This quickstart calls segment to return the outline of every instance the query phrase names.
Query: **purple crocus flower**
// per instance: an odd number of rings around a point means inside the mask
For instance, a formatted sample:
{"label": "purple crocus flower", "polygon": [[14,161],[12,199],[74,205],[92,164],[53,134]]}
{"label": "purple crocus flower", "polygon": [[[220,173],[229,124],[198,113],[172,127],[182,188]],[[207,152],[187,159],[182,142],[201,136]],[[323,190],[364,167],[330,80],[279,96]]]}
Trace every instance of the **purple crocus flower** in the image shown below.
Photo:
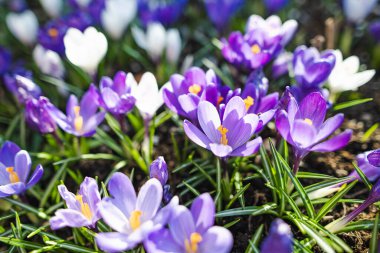
{"label": "purple crocus flower", "polygon": [[150,178],[155,178],[159,180],[163,187],[164,186],[165,186],[168,180],[168,172],[167,165],[163,157],[161,156],[160,156],[155,160],[154,160],[150,166],[149,170],[150,172]]}
{"label": "purple crocus flower", "polygon": [[293,54],[289,52],[282,52],[274,61],[272,67],[272,75],[274,79],[279,78],[279,77],[289,73],[289,68],[291,65],[293,58]]}
{"label": "purple crocus flower", "polygon": [[51,229],[55,230],[59,229],[63,227],[95,227],[97,221],[101,218],[98,208],[98,204],[100,203],[101,199],[96,180],[87,176],[81,184],[80,188],[77,194],[72,194],[74,193],[68,191],[65,185],[59,185],[58,190],[62,198],[66,203],[67,209],[60,209],[56,211],[55,216],[50,219],[50,223]]}
{"label": "purple crocus flower", "polygon": [[2,47],[0,47],[0,76],[1,76],[8,71],[10,66],[11,60],[11,53],[6,49]]}
{"label": "purple crocus flower", "polygon": [[83,96],[80,102],[78,102],[78,98],[74,95],[71,95],[68,101],[66,109],[66,115],[63,113],[53,105],[47,105],[47,109],[50,115],[55,121],[58,125],[61,128],[65,131],[76,136],[90,137],[96,133],[96,129],[100,123],[104,120],[105,112],[101,112],[97,113],[100,104],[99,103],[100,97],[94,85],[91,85],[89,89]]}
{"label": "purple crocus flower", "polygon": [[284,8],[288,3],[290,1],[286,0],[264,0],[264,4],[266,8],[269,13],[274,13],[278,12]]}
{"label": "purple crocus flower", "polygon": [[31,166],[31,159],[27,151],[20,149],[14,142],[6,141],[2,146],[0,150],[0,198],[22,193],[28,189],[36,184],[41,178],[43,174],[43,169],[41,165],[38,164],[31,177],[29,177]]}
{"label": "purple crocus flower", "polygon": [[379,43],[380,41],[380,20],[377,20],[373,22],[369,25],[369,32],[376,42]]}
{"label": "purple crocus flower", "polygon": [[290,226],[280,219],[275,219],[272,223],[270,227],[269,235],[266,237],[261,246],[261,252],[264,253],[270,253],[274,252],[279,253],[292,253],[293,251],[293,237]]}
{"label": "purple crocus flower", "polygon": [[211,151],[217,156],[222,158],[230,156],[248,156],[258,151],[262,141],[261,137],[257,137],[256,139],[249,141],[256,131],[260,123],[259,117],[255,114],[247,114],[246,104],[242,98],[238,97],[233,97],[226,105],[222,117],[220,117],[216,107],[208,101],[204,101],[200,102],[197,111],[198,119],[201,129],[200,129],[192,123],[187,120],[184,121],[184,129],[187,136],[198,145]]}
{"label": "purple crocus flower", "polygon": [[287,106],[287,110],[280,110],[276,118],[276,126],[280,134],[287,142],[293,146],[294,154],[294,173],[298,171],[299,162],[311,151],[322,152],[329,152],[337,150],[347,145],[350,140],[352,134],[352,130],[345,130],[344,132],[326,140],[343,122],[344,118],[344,114],[338,114],[324,121],[326,115],[327,107],[325,100],[320,93],[314,92],[305,97],[299,105],[294,97],[290,97],[289,102]]}
{"label": "purple crocus flower", "polygon": [[164,0],[138,0],[139,17],[144,26],[148,26],[146,25],[153,22],[158,22],[164,25],[164,26],[168,26],[176,22],[181,16],[188,1],[189,0],[168,0],[170,1]]}
{"label": "purple crocus flower", "polygon": [[[171,211],[163,208],[159,213],[159,208],[161,204],[163,192],[162,185],[157,179],[153,178],[147,181],[141,188],[137,198],[135,191],[131,182],[127,176],[121,173],[117,172],[111,178],[108,185],[108,190],[111,196],[103,199],[99,207],[100,212],[103,219],[115,232],[99,233],[96,237],[96,241],[99,248],[107,252],[118,252],[131,249],[140,243],[144,241],[148,234],[152,231],[165,225]],[[178,198],[175,200],[178,202]]]}
{"label": "purple crocus flower", "polygon": [[47,109],[48,106],[52,106],[49,100],[45,97],[40,97],[37,99],[33,98],[26,101],[25,106],[25,117],[26,121],[30,127],[41,132],[43,134],[51,133],[55,132],[57,127],[55,122],[48,112]]}
{"label": "purple crocus flower", "polygon": [[204,0],[208,16],[211,21],[216,27],[219,31],[221,31],[229,24],[230,20],[243,5],[245,1],[246,0]]}
{"label": "purple crocus flower", "polygon": [[100,82],[100,88],[101,102],[109,112],[113,114],[118,116],[123,115],[132,110],[135,104],[136,100],[131,94],[131,90],[132,88],[131,83],[134,79],[131,73],[127,75],[124,71],[120,71],[115,74],[113,80],[108,77],[103,77]]}
{"label": "purple crocus flower", "polygon": [[19,103],[23,104],[29,99],[34,98],[38,98],[41,94],[41,90],[39,86],[32,81],[32,75],[30,71],[20,68],[11,73],[7,73],[3,76],[5,85],[9,92],[13,94],[19,102]]}
{"label": "purple crocus flower", "polygon": [[28,8],[27,4],[25,0],[10,0],[12,1],[7,1],[8,7],[10,11],[18,13],[22,13],[24,11],[28,9]]}
{"label": "purple crocus flower", "polygon": [[45,48],[53,51],[58,53],[59,54],[63,55],[65,51],[65,47],[63,41],[63,39],[65,35],[68,28],[68,27],[62,19],[57,19],[59,20],[54,20],[49,22],[39,30],[38,35],[38,42]]}
{"label": "purple crocus flower", "polygon": [[76,11],[76,12],[71,13],[64,17],[63,16],[63,20],[69,29],[69,27],[75,28],[81,31],[83,31],[90,26],[92,26],[94,22],[93,23],[92,17],[88,14],[84,12],[80,11]]}
{"label": "purple crocus flower", "polygon": [[184,206],[176,206],[173,211],[169,223],[169,229],[164,228],[152,232],[144,243],[145,248],[148,253],[162,253],[166,252],[187,253],[204,253],[212,252],[225,253],[230,252],[233,244],[233,238],[231,232],[225,228],[218,226],[214,226],[215,212],[215,206],[212,198],[207,192],[197,197],[189,210]]}

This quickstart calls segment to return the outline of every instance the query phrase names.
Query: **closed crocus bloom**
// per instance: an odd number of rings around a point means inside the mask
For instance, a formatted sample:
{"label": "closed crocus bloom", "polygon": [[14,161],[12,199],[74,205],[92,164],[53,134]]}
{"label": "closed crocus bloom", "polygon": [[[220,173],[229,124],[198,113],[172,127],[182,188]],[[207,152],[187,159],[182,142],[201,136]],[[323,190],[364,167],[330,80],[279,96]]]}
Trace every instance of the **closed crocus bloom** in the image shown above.
{"label": "closed crocus bloom", "polygon": [[132,83],[136,83],[131,73],[126,74],[125,72],[120,71],[115,74],[113,79],[106,77],[102,77],[100,84],[100,93],[102,102],[105,108],[111,113],[115,115],[123,115],[132,110],[135,104],[136,100],[131,94],[132,90]]}
{"label": "closed crocus bloom", "polygon": [[356,56],[351,56],[343,60],[342,54],[340,50],[335,50],[334,53],[336,60],[335,66],[329,76],[328,81],[329,86],[331,93],[339,93],[344,91],[353,90],[357,90],[357,88],[363,85],[372,79],[375,74],[375,70],[369,70],[358,72],[360,65],[359,58]]}
{"label": "closed crocus bloom", "polygon": [[233,97],[226,105],[223,114],[222,119],[214,105],[207,101],[200,101],[197,112],[200,129],[188,120],[184,120],[184,129],[187,136],[198,145],[211,151],[217,156],[222,158],[232,156],[248,156],[258,151],[262,142],[261,136],[255,139],[250,141],[256,130],[259,126],[259,117],[255,114],[248,114],[247,111],[246,104],[242,98],[238,97]]}
{"label": "closed crocus bloom", "polygon": [[39,0],[43,8],[47,13],[50,16],[54,18],[58,17],[60,15],[63,5],[63,1],[61,0]]}
{"label": "closed crocus bloom", "polygon": [[41,165],[37,165],[32,175],[29,177],[30,172],[32,163],[29,154],[25,150],[21,150],[17,145],[7,140],[3,145],[0,150],[0,198],[22,193],[26,190],[35,185],[41,178],[43,174],[43,169]]}
{"label": "closed crocus bloom", "polygon": [[102,33],[97,31],[94,27],[88,27],[83,33],[79,30],[75,28],[69,28],[64,38],[65,51],[66,55],[70,62],[86,71],[88,74],[93,75],[96,73],[98,65],[103,58],[107,52],[108,43],[106,37]]}
{"label": "closed crocus bloom", "polygon": [[290,226],[280,219],[275,219],[272,223],[270,227],[269,235],[266,237],[261,246],[261,252],[264,253],[292,253],[293,251],[293,237]]}
{"label": "closed crocus bloom", "polygon": [[136,104],[135,104],[137,108],[140,112],[144,119],[149,120],[153,117],[158,109],[162,106],[164,102],[163,100],[162,89],[159,90],[156,78],[152,73],[146,71],[141,78],[141,79],[138,85],[136,81],[132,82],[132,95],[136,100]]}
{"label": "closed crocus bloom", "polygon": [[47,111],[47,107],[52,105],[47,98],[43,97],[39,97],[37,100],[33,98],[26,101],[25,106],[25,117],[26,121],[30,127],[37,130],[43,134],[52,133],[56,130],[57,126],[54,120]]}
{"label": "closed crocus bloom", "polygon": [[377,0],[343,0],[343,8],[345,16],[346,16],[347,20],[353,23],[359,23],[363,21],[370,13],[373,9],[377,2]]}
{"label": "closed crocus bloom", "polygon": [[264,3],[266,8],[269,13],[275,13],[279,11],[285,7],[288,3],[290,1],[286,0],[264,0]]}
{"label": "closed crocus bloom", "polygon": [[179,31],[176,29],[170,29],[167,31],[166,46],[166,57],[168,62],[173,65],[177,64],[178,61],[182,50],[182,42]]}
{"label": "closed crocus bloom", "polygon": [[[133,248],[140,243],[145,240],[148,234],[155,229],[165,225],[168,218],[166,213],[160,213],[159,210],[161,204],[163,192],[162,186],[158,180],[154,178],[147,181],[141,188],[137,197],[132,184],[128,177],[121,173],[117,172],[111,178],[108,184],[108,191],[111,197],[104,198],[99,206],[100,213],[105,223],[117,232],[98,233],[96,237],[96,242],[100,249],[107,252],[118,252],[128,250]],[[159,221],[165,224],[157,223]]]}
{"label": "closed crocus bloom", "polygon": [[47,108],[48,112],[58,125],[61,128],[68,133],[72,134],[76,136],[90,137],[96,133],[96,129],[100,123],[104,120],[105,112],[97,112],[99,107],[99,103],[100,97],[97,90],[92,84],[89,89],[83,96],[79,103],[77,96],[71,95],[68,101],[66,108],[66,115],[58,109],[53,105],[48,105]]}
{"label": "closed crocus bloom", "polygon": [[34,13],[30,10],[26,10],[21,13],[11,13],[7,14],[6,19],[6,23],[8,28],[16,38],[24,44],[29,46],[33,44],[36,40],[38,29],[38,22],[37,18]]}
{"label": "closed crocus bloom", "polygon": [[106,6],[101,15],[102,25],[106,31],[113,39],[117,40],[121,38],[125,30],[129,23],[133,20],[136,15],[137,11],[137,0],[109,0],[105,2],[105,6]]}
{"label": "closed crocus bloom", "polygon": [[19,102],[19,103],[23,104],[29,99],[34,98],[38,98],[41,94],[41,90],[39,86],[31,80],[32,77],[30,72],[24,69],[20,69],[13,73],[8,73],[4,75],[4,82],[6,87]]}
{"label": "closed crocus bloom", "polygon": [[222,31],[228,25],[230,20],[243,5],[245,1],[243,0],[204,0],[208,16],[211,21],[216,27],[219,31]]}
{"label": "closed crocus bloom", "polygon": [[165,185],[168,180],[168,172],[167,165],[163,157],[161,156],[160,156],[155,160],[154,160],[150,166],[149,170],[150,172],[150,178],[155,178],[159,180],[163,187]]}
{"label": "closed crocus bloom", "polygon": [[65,185],[59,185],[58,190],[62,198],[65,202],[67,207],[66,209],[60,209],[55,212],[55,216],[50,219],[50,223],[51,229],[55,230],[59,229],[63,227],[95,227],[97,221],[101,218],[98,208],[98,204],[100,203],[101,199],[96,180],[87,176],[81,184],[80,188],[77,194],[72,194],[74,193],[68,191]]}
{"label": "closed crocus bloom", "polygon": [[39,68],[42,73],[48,75],[61,79],[64,75],[65,71],[64,66],[60,57],[56,52],[44,48],[40,45],[37,45],[34,50],[33,53],[33,58],[35,62]]}
{"label": "closed crocus bloom", "polygon": [[231,250],[233,243],[233,238],[231,232],[224,227],[216,226],[214,225],[215,213],[215,206],[212,198],[207,192],[199,196],[194,200],[190,210],[189,210],[184,206],[177,206],[175,207],[169,222],[169,229],[164,228],[151,232],[144,244],[145,248],[148,253],[162,253],[166,252],[187,253],[206,253],[210,252],[227,253]]}

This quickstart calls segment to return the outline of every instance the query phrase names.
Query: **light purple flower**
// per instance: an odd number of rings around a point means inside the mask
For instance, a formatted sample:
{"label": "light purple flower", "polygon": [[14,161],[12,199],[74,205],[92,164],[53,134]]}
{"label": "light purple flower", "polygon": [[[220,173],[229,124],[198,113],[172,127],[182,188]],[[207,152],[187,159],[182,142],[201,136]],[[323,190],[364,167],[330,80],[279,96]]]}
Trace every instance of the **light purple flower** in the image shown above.
{"label": "light purple flower", "polygon": [[23,104],[29,99],[33,98],[37,98],[42,94],[40,87],[32,81],[32,75],[30,71],[21,68],[16,70],[12,73],[6,73],[4,76],[4,83],[6,87],[19,102]]}
{"label": "light purple flower", "polygon": [[56,128],[57,128],[56,124],[54,120],[50,115],[47,110],[47,105],[52,106],[49,100],[45,97],[40,97],[37,99],[33,98],[26,101],[25,106],[25,117],[26,121],[31,128],[37,130],[43,134],[51,133],[55,132]]}
{"label": "light purple flower", "polygon": [[171,0],[167,1],[157,0],[138,0],[139,14],[140,19],[144,26],[146,26],[150,23],[157,22],[161,23],[166,26],[169,26],[177,21],[181,16],[189,0]]}
{"label": "light purple flower", "polygon": [[27,151],[20,149],[14,142],[6,141],[3,145],[0,150],[0,198],[22,193],[26,190],[35,185],[41,178],[43,174],[43,169],[41,165],[38,164],[31,177],[29,177],[31,166],[32,164],[31,159]]}
{"label": "light purple flower", "polygon": [[163,187],[167,183],[168,179],[168,172],[167,165],[163,157],[161,156],[160,156],[155,160],[154,160],[150,166],[149,170],[150,172],[150,178],[155,178],[159,180]]}
{"label": "light purple flower", "polygon": [[288,0],[264,0],[264,3],[266,8],[269,13],[275,13],[279,11],[285,7],[289,2]]}
{"label": "light purple flower", "polygon": [[106,112],[101,112],[97,113],[99,106],[99,101],[100,97],[97,90],[96,90],[95,86],[91,85],[88,91],[83,95],[82,99],[79,104],[77,97],[73,95],[71,95],[68,102],[66,107],[66,111],[67,115],[63,113],[53,105],[48,105],[47,108],[48,111],[51,116],[62,129],[67,132],[76,136],[90,137],[90,136],[94,135],[99,124],[103,121]]}
{"label": "light purple flower", "polygon": [[169,222],[169,229],[163,228],[150,234],[144,244],[145,248],[148,253],[162,253],[166,252],[187,253],[204,253],[212,252],[225,253],[230,252],[233,244],[233,238],[231,232],[225,228],[218,226],[214,226],[215,212],[215,206],[211,197],[208,193],[204,193],[195,199],[190,210],[183,206],[177,206],[175,207]]}
{"label": "light purple flower", "polygon": [[100,91],[101,99],[102,103],[107,110],[111,113],[118,116],[123,115],[132,110],[135,104],[136,100],[131,94],[132,87],[130,82],[135,81],[131,73],[127,74],[122,71],[120,71],[115,74],[113,80],[108,77],[103,77],[100,82]]}
{"label": "light purple flower", "polygon": [[165,225],[170,215],[172,206],[178,205],[178,197],[169,206],[169,208],[164,208],[159,211],[162,199],[163,191],[161,183],[155,178],[148,180],[141,188],[137,197],[135,191],[131,182],[127,176],[121,173],[115,173],[111,178],[108,185],[108,190],[111,196],[103,199],[99,207],[100,212],[103,219],[115,232],[99,233],[96,237],[96,241],[99,248],[107,252],[118,252],[131,249],[143,241],[151,231],[158,229]]}
{"label": "light purple flower", "polygon": [[272,68],[272,74],[273,78],[279,78],[279,77],[289,73],[289,68],[291,65],[293,58],[293,54],[289,52],[283,52],[274,60]]}
{"label": "light purple flower", "polygon": [[264,253],[292,253],[293,251],[293,237],[290,226],[280,219],[275,219],[272,223],[270,227],[270,231],[268,236],[266,237],[261,246],[261,252]]}
{"label": "light purple flower", "polygon": [[80,188],[77,194],[72,194],[74,193],[68,191],[65,185],[59,185],[58,188],[60,194],[62,198],[66,203],[67,209],[60,209],[56,211],[55,216],[50,219],[50,225],[53,230],[59,229],[63,227],[95,227],[97,221],[101,218],[98,208],[98,204],[100,203],[101,199],[96,180],[87,176],[81,184]]}
{"label": "light purple flower", "polygon": [[215,106],[207,101],[200,101],[197,112],[200,129],[192,123],[186,120],[184,122],[184,129],[187,136],[198,145],[204,148],[211,150],[213,154],[219,157],[238,156],[248,156],[258,151],[258,150],[262,142],[261,136],[255,139],[250,141],[256,130],[259,125],[259,117],[255,114],[247,114],[246,104],[242,98],[238,97],[233,97],[226,105],[223,114],[222,120]]}

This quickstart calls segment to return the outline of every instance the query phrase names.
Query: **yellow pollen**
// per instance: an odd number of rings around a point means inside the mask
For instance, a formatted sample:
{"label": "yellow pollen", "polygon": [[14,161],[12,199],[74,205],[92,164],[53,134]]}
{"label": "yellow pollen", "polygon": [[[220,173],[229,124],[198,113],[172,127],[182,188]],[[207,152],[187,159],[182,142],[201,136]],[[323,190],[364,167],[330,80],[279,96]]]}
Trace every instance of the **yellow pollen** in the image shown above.
{"label": "yellow pollen", "polygon": [[250,96],[246,96],[248,97],[244,99],[244,100],[246,111],[248,111],[250,107],[254,104],[254,99]]}
{"label": "yellow pollen", "polygon": [[198,244],[203,240],[202,236],[198,233],[194,232],[195,233],[192,233],[190,237],[190,241],[187,239],[185,239],[185,243],[186,253],[197,253],[198,251]]}
{"label": "yellow pollen", "polygon": [[16,183],[20,182],[19,176],[18,176],[17,172],[14,171],[14,167],[7,167],[6,170],[9,174],[9,179],[11,183]]}
{"label": "yellow pollen", "polygon": [[305,118],[304,121],[305,122],[310,125],[313,125],[313,123],[311,119],[307,118]]}
{"label": "yellow pollen", "polygon": [[201,90],[201,86],[197,84],[194,84],[190,86],[188,90],[189,92],[194,94],[197,95],[198,95]]}
{"label": "yellow pollen", "polygon": [[222,126],[219,126],[217,130],[219,131],[222,136],[220,142],[220,143],[224,145],[228,145],[227,135],[226,137],[226,135],[229,130],[221,125]]}
{"label": "yellow pollen", "polygon": [[74,126],[76,131],[79,132],[82,130],[83,126],[83,118],[80,114],[80,110],[81,110],[80,106],[75,106],[74,109],[75,118],[74,119]]}
{"label": "yellow pollen", "polygon": [[92,214],[92,213],[88,204],[83,202],[83,196],[79,194],[77,196],[76,194],[76,199],[80,204],[81,211],[84,216],[89,220],[91,220],[93,215]]}
{"label": "yellow pollen", "polygon": [[54,38],[58,36],[58,30],[54,28],[50,28],[48,31],[49,36]]}
{"label": "yellow pollen", "polygon": [[222,96],[219,96],[217,102],[218,107],[220,104],[224,99]]}
{"label": "yellow pollen", "polygon": [[254,55],[255,54],[259,54],[261,51],[261,49],[259,45],[255,44],[251,47],[251,50]]}
{"label": "yellow pollen", "polygon": [[133,231],[139,228],[141,224],[140,218],[142,214],[142,212],[138,210],[132,212],[130,217],[129,219],[130,225]]}

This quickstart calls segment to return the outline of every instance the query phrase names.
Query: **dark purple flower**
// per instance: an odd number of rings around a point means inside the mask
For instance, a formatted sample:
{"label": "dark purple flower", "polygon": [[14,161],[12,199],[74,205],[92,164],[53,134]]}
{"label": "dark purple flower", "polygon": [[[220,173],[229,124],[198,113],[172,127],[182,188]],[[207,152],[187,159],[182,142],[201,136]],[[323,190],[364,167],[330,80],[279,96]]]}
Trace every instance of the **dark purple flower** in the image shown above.
{"label": "dark purple flower", "polygon": [[0,150],[0,198],[22,193],[26,190],[35,185],[41,178],[43,174],[43,169],[41,165],[38,164],[31,177],[29,177],[31,166],[32,165],[30,156],[25,150],[21,150],[14,142],[6,141],[3,145]]}
{"label": "dark purple flower", "polygon": [[5,48],[1,47],[0,48],[0,76],[1,76],[9,70],[10,65],[12,56],[11,55],[10,51]]}
{"label": "dark purple flower", "polygon": [[264,0],[264,3],[266,8],[269,13],[275,13],[281,10],[287,5],[289,1],[287,0]]}
{"label": "dark purple flower", "polygon": [[9,92],[13,94],[20,103],[23,104],[29,99],[33,98],[37,98],[41,95],[41,91],[40,87],[31,80],[32,76],[31,72],[27,70],[20,68],[11,73],[7,73],[3,76],[5,85]]}
{"label": "dark purple flower", "polygon": [[51,133],[55,132],[57,127],[55,122],[48,112],[47,109],[48,106],[52,106],[49,100],[45,97],[40,97],[37,99],[32,98],[26,101],[25,106],[25,118],[28,125],[32,128],[39,131],[43,134]]}
{"label": "dark purple flower", "polygon": [[196,198],[193,203],[189,211],[185,206],[175,206],[169,221],[169,229],[163,228],[150,233],[147,239],[144,243],[145,248],[148,253],[161,253],[165,252],[188,253],[207,253],[211,252],[226,253],[230,252],[233,244],[233,238],[231,232],[226,229],[226,228],[214,225],[215,213],[215,206],[212,198],[208,193],[204,193]]}
{"label": "dark purple flower", "polygon": [[139,17],[144,26],[147,26],[148,23],[154,22],[158,22],[166,26],[168,26],[176,22],[181,16],[188,1],[186,0],[138,0]]}
{"label": "dark purple flower", "polygon": [[94,24],[93,23],[92,16],[84,12],[80,11],[77,11],[72,13],[67,15],[68,16],[63,17],[63,19],[68,28],[70,27],[75,28],[81,31],[83,31],[90,26]]}
{"label": "dark purple flower", "polygon": [[243,5],[245,1],[246,0],[204,0],[208,16],[211,21],[216,27],[219,31],[221,31],[229,24],[230,20]]}
{"label": "dark purple flower", "polygon": [[155,178],[159,180],[163,187],[167,183],[168,179],[168,172],[167,165],[163,157],[161,156],[160,156],[155,160],[154,160],[150,166],[149,170],[150,172],[150,178]]}
{"label": "dark purple flower", "polygon": [[87,176],[81,184],[80,188],[77,194],[72,194],[74,193],[68,191],[65,185],[59,185],[58,188],[60,194],[62,198],[66,203],[67,209],[60,209],[56,211],[55,216],[50,219],[50,223],[51,229],[55,230],[64,227],[95,227],[96,222],[101,218],[98,208],[98,204],[100,203],[101,199],[96,180]]}
{"label": "dark purple flower", "polygon": [[[287,142],[293,146],[294,153],[296,162],[299,163],[301,159],[311,151],[322,152],[328,152],[337,150],[347,145],[350,140],[352,134],[352,130],[347,130],[327,140],[326,140],[343,122],[344,118],[343,114],[338,114],[324,121],[326,115],[327,107],[325,100],[320,93],[314,92],[305,97],[299,105],[295,98],[291,96],[286,110],[280,110],[276,117],[276,126],[280,134]],[[296,170],[298,170],[298,164],[296,164]]]}
{"label": "dark purple flower", "polygon": [[293,54],[288,52],[283,52],[274,60],[272,68],[272,75],[274,79],[279,78],[279,77],[289,73],[289,68],[291,65],[293,58]]}
{"label": "dark purple flower", "polygon": [[8,1],[5,1],[8,3],[8,7],[11,12],[21,13],[22,12],[26,10],[27,10],[28,7],[26,1],[24,0],[12,0]]}
{"label": "dark purple flower", "polygon": [[371,35],[378,44],[380,41],[380,20],[377,20],[373,22],[369,25],[369,31]]}
{"label": "dark purple flower", "polygon": [[57,19],[59,20],[54,20],[47,23],[44,27],[40,28],[39,32],[38,33],[38,42],[45,48],[56,52],[62,55],[63,55],[65,51],[65,47],[63,41],[63,39],[65,35],[68,28],[68,27],[62,19]]}
{"label": "dark purple flower", "polygon": [[316,48],[312,47],[308,48],[305,46],[298,46],[294,52],[293,62],[293,66],[295,78],[298,85],[301,89],[320,88],[323,84],[328,78],[335,65],[335,56],[332,50],[324,51],[321,55]]}
{"label": "dark purple flower", "polygon": [[77,96],[71,95],[67,104],[66,111],[66,115],[63,113],[53,105],[47,105],[47,110],[51,116],[60,127],[65,131],[76,136],[90,137],[96,133],[96,129],[100,123],[104,120],[105,112],[101,112],[97,113],[100,105],[99,103],[100,97],[94,85],[91,85],[89,89],[83,96],[79,104]]}
{"label": "dark purple flower", "polygon": [[272,223],[270,227],[269,235],[266,237],[261,246],[261,252],[264,253],[292,253],[293,251],[293,237],[290,226],[280,219],[275,219]]}
{"label": "dark purple flower", "polygon": [[92,22],[96,24],[100,24],[101,22],[101,15],[103,11],[105,8],[105,4],[106,0],[92,0],[88,6],[87,8],[87,12],[92,19]]}
{"label": "dark purple flower", "polygon": [[100,89],[101,101],[105,108],[111,113],[115,115],[123,115],[132,110],[135,104],[136,100],[131,94],[131,90],[132,88],[131,84],[134,80],[133,76],[129,72],[128,76],[124,71],[120,71],[115,74],[113,80],[108,77],[103,77],[100,82]]}
{"label": "dark purple flower", "polygon": [[260,122],[259,117],[255,114],[248,114],[247,112],[246,105],[242,98],[235,96],[226,104],[222,120],[215,106],[207,101],[200,101],[197,112],[200,129],[192,123],[186,120],[184,122],[184,129],[187,136],[198,145],[211,151],[217,156],[222,158],[230,156],[248,156],[258,151],[262,141],[261,137],[257,137],[256,139],[249,141],[256,131]]}

